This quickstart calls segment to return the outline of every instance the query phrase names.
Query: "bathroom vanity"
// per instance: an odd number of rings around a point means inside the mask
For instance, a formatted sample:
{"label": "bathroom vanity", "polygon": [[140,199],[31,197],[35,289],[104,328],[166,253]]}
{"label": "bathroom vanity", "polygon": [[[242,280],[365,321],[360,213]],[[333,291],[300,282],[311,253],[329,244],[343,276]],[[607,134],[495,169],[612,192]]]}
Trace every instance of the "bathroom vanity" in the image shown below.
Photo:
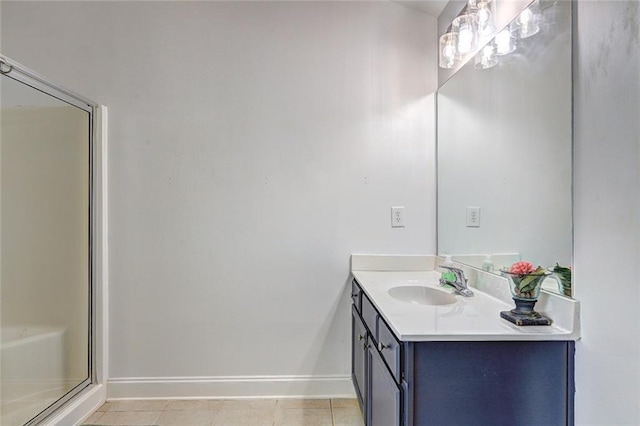
{"label": "bathroom vanity", "polygon": [[[511,425],[526,426],[573,425],[574,385],[574,344],[578,336],[577,318],[579,306],[575,300],[543,301],[544,312],[560,320],[551,326],[518,327],[499,318],[499,311],[513,308],[500,294],[489,294],[474,288],[475,297],[464,298],[440,287],[437,283],[439,275],[432,260],[429,266],[408,265],[405,258],[395,265],[391,257],[353,256],[352,261],[351,297],[352,301],[352,378],[366,426],[392,426]],[[413,261],[429,263],[428,256]],[[370,264],[382,260],[376,267]]]}

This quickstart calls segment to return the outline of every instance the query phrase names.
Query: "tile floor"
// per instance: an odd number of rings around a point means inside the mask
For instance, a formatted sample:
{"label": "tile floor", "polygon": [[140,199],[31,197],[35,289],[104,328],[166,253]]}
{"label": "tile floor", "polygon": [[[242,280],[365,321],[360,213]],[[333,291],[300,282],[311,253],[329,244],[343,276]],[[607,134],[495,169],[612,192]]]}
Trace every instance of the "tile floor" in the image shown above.
{"label": "tile floor", "polygon": [[131,400],[107,402],[85,421],[84,425],[147,425],[170,426],[337,426],[363,426],[363,421],[356,399],[249,399],[247,400]]}

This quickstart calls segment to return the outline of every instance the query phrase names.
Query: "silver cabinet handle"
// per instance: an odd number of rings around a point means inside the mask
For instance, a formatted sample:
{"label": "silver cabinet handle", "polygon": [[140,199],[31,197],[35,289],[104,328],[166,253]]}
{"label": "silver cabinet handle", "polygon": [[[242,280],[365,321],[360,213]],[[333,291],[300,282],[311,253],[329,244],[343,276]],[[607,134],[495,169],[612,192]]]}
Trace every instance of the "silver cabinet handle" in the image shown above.
{"label": "silver cabinet handle", "polygon": [[363,340],[364,336],[362,335],[358,335],[358,339],[359,341]]}
{"label": "silver cabinet handle", "polygon": [[378,350],[381,352],[385,349],[389,347],[384,345],[380,342],[378,342]]}
{"label": "silver cabinet handle", "polygon": [[354,298],[358,296],[358,294],[356,293],[351,293],[351,298]]}

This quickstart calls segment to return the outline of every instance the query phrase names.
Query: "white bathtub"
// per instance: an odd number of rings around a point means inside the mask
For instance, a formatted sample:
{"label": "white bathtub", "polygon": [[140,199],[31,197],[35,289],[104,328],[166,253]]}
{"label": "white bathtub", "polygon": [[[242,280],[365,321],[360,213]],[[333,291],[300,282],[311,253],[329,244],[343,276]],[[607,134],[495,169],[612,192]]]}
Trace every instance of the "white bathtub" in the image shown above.
{"label": "white bathtub", "polygon": [[65,329],[50,327],[3,327],[0,331],[0,370],[2,414],[2,424],[17,424],[18,419],[24,422],[45,408],[65,393],[68,386],[65,369]]}

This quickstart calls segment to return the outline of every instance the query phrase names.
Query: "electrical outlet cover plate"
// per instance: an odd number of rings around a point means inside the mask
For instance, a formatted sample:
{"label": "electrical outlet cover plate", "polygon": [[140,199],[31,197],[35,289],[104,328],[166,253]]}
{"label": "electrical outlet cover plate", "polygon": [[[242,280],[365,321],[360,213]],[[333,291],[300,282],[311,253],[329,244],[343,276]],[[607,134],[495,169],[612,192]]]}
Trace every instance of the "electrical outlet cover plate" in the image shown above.
{"label": "electrical outlet cover plate", "polygon": [[394,227],[403,227],[405,226],[404,219],[404,206],[396,206],[391,208],[391,226]]}
{"label": "electrical outlet cover plate", "polygon": [[467,227],[480,227],[480,208],[478,207],[467,207],[466,224]]}

